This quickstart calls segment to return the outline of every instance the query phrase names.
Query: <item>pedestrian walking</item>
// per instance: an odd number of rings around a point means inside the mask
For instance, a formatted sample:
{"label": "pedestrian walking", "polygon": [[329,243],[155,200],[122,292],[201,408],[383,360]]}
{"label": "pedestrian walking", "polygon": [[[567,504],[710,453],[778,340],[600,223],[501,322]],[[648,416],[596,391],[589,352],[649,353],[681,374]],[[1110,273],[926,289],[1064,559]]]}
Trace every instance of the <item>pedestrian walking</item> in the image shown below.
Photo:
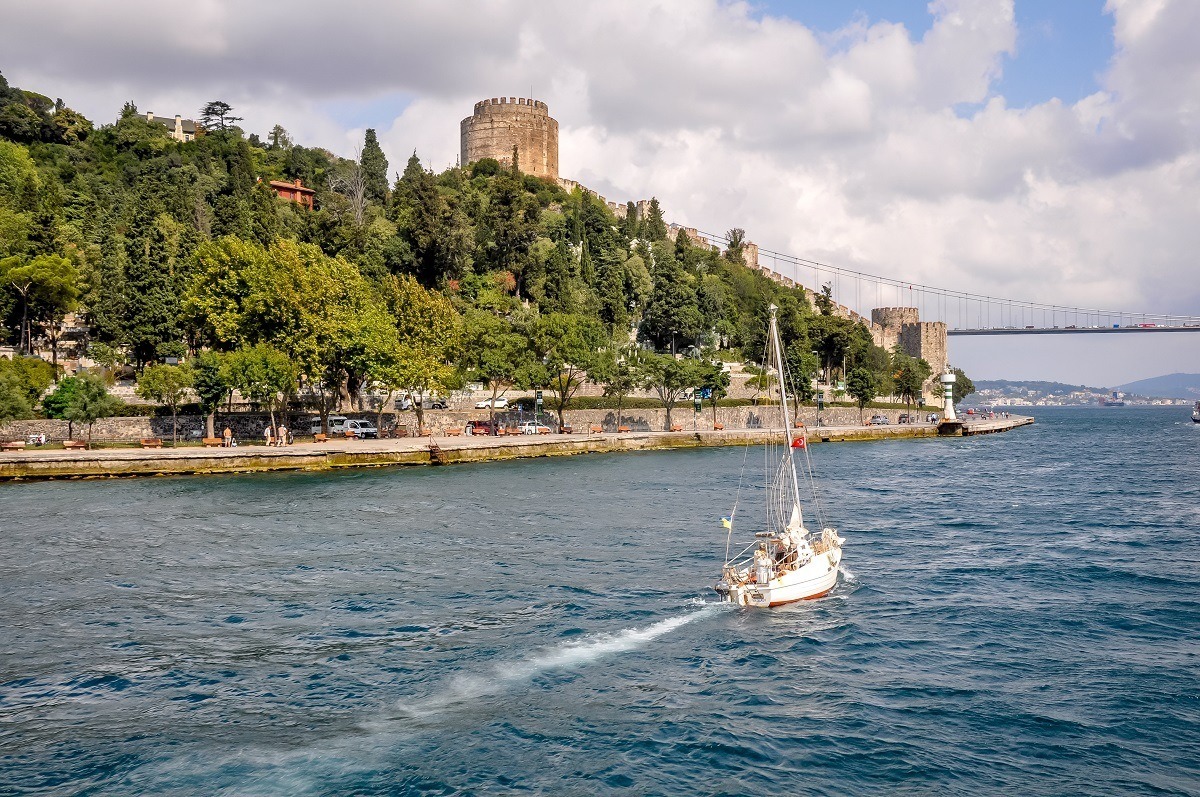
{"label": "pedestrian walking", "polygon": [[272,426],[268,425],[264,428],[263,436],[265,445],[269,447],[273,445],[274,441],[274,438]]}
{"label": "pedestrian walking", "polygon": [[278,428],[278,431],[276,445],[281,447],[288,444],[288,431],[285,425],[281,423]]}
{"label": "pedestrian walking", "polygon": [[230,427],[226,426],[223,431],[223,447],[232,447],[233,439],[232,431]]}

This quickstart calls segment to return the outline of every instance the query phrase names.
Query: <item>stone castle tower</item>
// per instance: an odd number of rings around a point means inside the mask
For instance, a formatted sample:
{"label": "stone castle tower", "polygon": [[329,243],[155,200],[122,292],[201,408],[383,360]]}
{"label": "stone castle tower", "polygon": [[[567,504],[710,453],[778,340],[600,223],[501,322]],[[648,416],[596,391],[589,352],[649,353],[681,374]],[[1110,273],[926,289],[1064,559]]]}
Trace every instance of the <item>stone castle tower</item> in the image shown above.
{"label": "stone castle tower", "polygon": [[493,158],[508,166],[511,162],[512,150],[515,145],[518,149],[519,168],[524,173],[553,180],[558,180],[558,122],[549,116],[547,104],[533,99],[510,97],[500,97],[475,103],[473,115],[461,121],[460,130],[461,165],[465,166],[483,158]]}
{"label": "stone castle tower", "polygon": [[918,308],[900,307],[888,307],[872,309],[871,326],[875,344],[889,350],[898,344],[905,353],[912,357],[926,360],[932,368],[932,375],[925,385],[923,391],[926,403],[938,404],[942,393],[939,377],[945,371],[948,359],[947,348],[947,330],[945,322],[920,322]]}

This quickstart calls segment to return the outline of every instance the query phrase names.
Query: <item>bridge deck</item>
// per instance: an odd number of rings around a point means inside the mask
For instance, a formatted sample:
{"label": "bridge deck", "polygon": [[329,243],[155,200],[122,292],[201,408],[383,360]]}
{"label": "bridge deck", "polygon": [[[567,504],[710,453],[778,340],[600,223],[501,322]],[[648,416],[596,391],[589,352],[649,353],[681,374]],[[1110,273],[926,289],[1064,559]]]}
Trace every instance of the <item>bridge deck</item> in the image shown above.
{"label": "bridge deck", "polygon": [[1087,327],[1053,327],[1049,328],[1037,327],[1011,328],[947,329],[947,336],[1017,335],[1056,334],[1091,334],[1185,332],[1200,332],[1200,325],[1168,326],[1157,325],[1155,326]]}

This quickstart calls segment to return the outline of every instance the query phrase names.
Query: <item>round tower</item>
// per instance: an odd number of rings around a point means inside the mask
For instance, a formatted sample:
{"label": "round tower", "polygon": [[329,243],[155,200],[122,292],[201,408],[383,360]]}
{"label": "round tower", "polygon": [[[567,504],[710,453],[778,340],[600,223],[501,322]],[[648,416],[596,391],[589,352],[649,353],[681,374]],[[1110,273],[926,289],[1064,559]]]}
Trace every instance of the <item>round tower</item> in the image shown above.
{"label": "round tower", "polygon": [[919,322],[919,313],[917,308],[905,307],[886,307],[872,309],[871,314],[872,322],[888,330],[898,332],[904,325],[915,324]]}
{"label": "round tower", "polygon": [[549,116],[546,103],[529,98],[501,97],[482,100],[475,104],[473,115],[462,120],[460,127],[461,163],[464,167],[483,158],[493,158],[507,165],[511,163],[513,146],[518,147],[519,170],[527,174],[556,180],[558,176],[558,122]]}

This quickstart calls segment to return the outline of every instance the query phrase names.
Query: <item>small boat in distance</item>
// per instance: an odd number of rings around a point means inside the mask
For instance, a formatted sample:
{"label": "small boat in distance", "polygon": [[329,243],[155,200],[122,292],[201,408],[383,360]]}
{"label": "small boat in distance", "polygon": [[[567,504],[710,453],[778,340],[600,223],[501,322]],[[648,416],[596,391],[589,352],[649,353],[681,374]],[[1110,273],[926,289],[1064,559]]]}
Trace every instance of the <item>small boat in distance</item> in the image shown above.
{"label": "small boat in distance", "polygon": [[834,528],[824,528],[818,535],[805,527],[796,468],[797,453],[802,451],[809,485],[813,485],[805,428],[793,439],[788,411],[787,378],[777,324],[777,306],[770,305],[769,364],[779,376],[781,436],[778,444],[767,446],[767,473],[775,474],[766,490],[766,528],[755,533],[755,539],[738,553],[730,556],[737,507],[723,522],[728,531],[725,560],[720,580],[713,586],[722,601],[744,606],[770,607],[823,596],[836,585],[842,553],[843,540]]}
{"label": "small boat in distance", "polygon": [[1196,401],[1194,405],[1191,417],[1194,423],[1200,423],[1200,401]]}

